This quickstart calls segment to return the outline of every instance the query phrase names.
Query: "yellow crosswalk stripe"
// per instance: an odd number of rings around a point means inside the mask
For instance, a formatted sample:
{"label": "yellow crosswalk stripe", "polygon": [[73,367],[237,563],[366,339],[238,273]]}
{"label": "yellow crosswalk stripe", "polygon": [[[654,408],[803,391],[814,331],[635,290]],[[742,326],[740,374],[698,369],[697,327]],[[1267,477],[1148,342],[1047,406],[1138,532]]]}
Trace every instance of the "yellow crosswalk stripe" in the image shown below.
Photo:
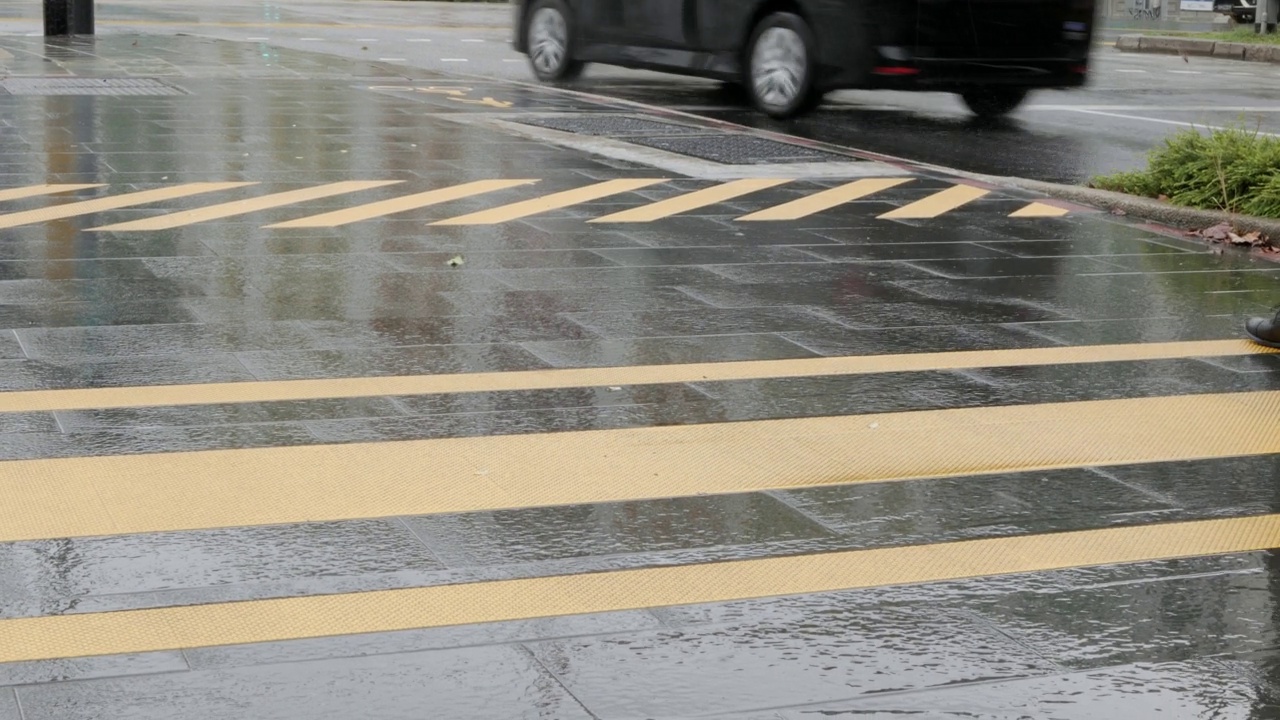
{"label": "yellow crosswalk stripe", "polygon": [[330,228],[343,226],[358,222],[505,189],[532,184],[539,181],[532,179],[478,181],[362,205],[351,208],[311,216],[265,226],[271,229],[306,228]]}
{"label": "yellow crosswalk stripe", "polygon": [[911,181],[911,178],[868,178],[854,181],[760,211],[736,218],[740,221],[779,221],[800,219]]}
{"label": "yellow crosswalk stripe", "polygon": [[256,185],[256,182],[199,182],[105,197],[53,206],[41,209],[0,215],[0,229],[4,229],[26,225],[87,215],[96,213],[207,193]]}
{"label": "yellow crosswalk stripe", "polygon": [[1261,551],[1280,547],[1280,514],[1146,525],[767,558],[363,592],[0,620],[0,663],[175,650],[620,611],[999,576],[1066,569]]}
{"label": "yellow crosswalk stripe", "polygon": [[226,404],[311,399],[553,389],[823,376],[1134,361],[1280,353],[1244,339],[1012,349],[658,365],[534,370],[530,371],[391,376],[274,381],[43,390],[0,392],[0,412],[41,412],[174,405]]}
{"label": "yellow crosswalk stripe", "polygon": [[102,187],[105,185],[100,184],[46,184],[0,190],[0,201],[16,200]]}
{"label": "yellow crosswalk stripe", "polygon": [[1069,210],[1044,203],[1038,202],[1032,202],[1026,206],[1010,214],[1009,217],[1024,218],[1061,217],[1069,214]]}
{"label": "yellow crosswalk stripe", "polygon": [[616,213],[590,220],[591,223],[638,223],[649,222],[730,200],[735,198],[791,182],[786,179],[740,179]]}
{"label": "yellow crosswalk stripe", "polygon": [[133,221],[93,228],[92,231],[152,231],[176,228],[217,219],[221,219],[298,203],[396,184],[403,181],[345,181],[303,189],[271,194],[259,197],[230,202]]}
{"label": "yellow crosswalk stripe", "polygon": [[438,221],[430,224],[440,226],[477,225],[488,225],[511,221],[554,210],[564,208],[618,194],[637,190],[666,181],[666,179],[621,179],[601,182],[584,187],[552,194],[487,210]]}
{"label": "yellow crosswalk stripe", "polygon": [[924,219],[933,218],[987,195],[991,191],[961,184],[936,193],[925,198],[879,216],[880,219]]}
{"label": "yellow crosswalk stripe", "polygon": [[120,456],[9,461],[0,464],[0,542],[607,502],[859,483],[1280,453],[1280,390],[1114,400],[556,433]]}

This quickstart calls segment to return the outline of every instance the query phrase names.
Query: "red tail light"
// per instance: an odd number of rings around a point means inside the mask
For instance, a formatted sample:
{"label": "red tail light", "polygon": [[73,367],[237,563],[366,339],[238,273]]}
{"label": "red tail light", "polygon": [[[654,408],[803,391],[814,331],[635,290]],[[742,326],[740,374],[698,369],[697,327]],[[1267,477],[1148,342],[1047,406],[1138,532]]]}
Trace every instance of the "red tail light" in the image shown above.
{"label": "red tail light", "polygon": [[918,68],[894,66],[885,66],[883,67],[877,67],[872,70],[873,74],[899,76],[915,75],[921,73]]}

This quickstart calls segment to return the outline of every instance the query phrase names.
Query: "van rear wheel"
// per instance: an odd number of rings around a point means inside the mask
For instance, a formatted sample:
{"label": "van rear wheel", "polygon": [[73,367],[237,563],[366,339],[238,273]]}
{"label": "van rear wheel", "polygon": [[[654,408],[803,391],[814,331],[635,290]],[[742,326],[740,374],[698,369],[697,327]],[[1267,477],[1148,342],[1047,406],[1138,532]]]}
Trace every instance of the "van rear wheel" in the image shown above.
{"label": "van rear wheel", "polygon": [[970,110],[979,117],[985,119],[990,119],[1002,117],[1014,111],[1026,98],[1029,90],[1022,88],[993,87],[970,88],[961,92],[961,97]]}

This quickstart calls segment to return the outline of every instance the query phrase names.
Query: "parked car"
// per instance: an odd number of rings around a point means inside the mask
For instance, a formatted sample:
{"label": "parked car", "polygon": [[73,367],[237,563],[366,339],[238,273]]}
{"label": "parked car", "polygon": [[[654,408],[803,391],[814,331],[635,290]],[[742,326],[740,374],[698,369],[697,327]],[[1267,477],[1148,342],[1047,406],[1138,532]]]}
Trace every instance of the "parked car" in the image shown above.
{"label": "parked car", "polygon": [[1094,0],[514,0],[514,47],[529,56],[534,74],[545,83],[574,80],[590,62],[713,78],[742,85],[760,111],[782,119],[817,106],[826,92],[843,88],[883,88],[958,92],[971,110],[979,116],[999,116],[1013,111],[1032,89],[1077,87],[1086,82],[1094,16]]}
{"label": "parked car", "polygon": [[1230,16],[1236,22],[1242,24],[1254,24],[1256,16],[1256,2],[1252,0],[1224,0],[1215,2],[1214,9],[1216,13]]}

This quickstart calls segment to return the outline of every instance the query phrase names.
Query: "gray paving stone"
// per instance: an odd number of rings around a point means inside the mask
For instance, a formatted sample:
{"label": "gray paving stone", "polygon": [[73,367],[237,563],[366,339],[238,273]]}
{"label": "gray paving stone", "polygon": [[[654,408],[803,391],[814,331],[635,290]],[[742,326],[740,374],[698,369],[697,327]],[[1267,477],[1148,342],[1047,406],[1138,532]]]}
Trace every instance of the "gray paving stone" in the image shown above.
{"label": "gray paving stone", "polygon": [[561,559],[686,550],[828,537],[829,531],[765,495],[749,494],[719,498],[680,498],[664,500],[411,518],[406,521],[441,560],[456,567],[536,562]]}
{"label": "gray paving stone", "polygon": [[957,617],[923,611],[832,607],[827,598],[804,597],[775,600],[766,612],[742,623],[529,644],[535,656],[595,715],[605,717],[673,717],[735,712],[841,699],[861,694],[922,689],[967,682],[1049,674],[1054,666],[1001,637]]}
{"label": "gray paving stone", "polygon": [[[146,595],[162,591],[191,590],[199,591],[265,582],[325,579],[331,584],[341,579],[359,579],[411,570],[424,571],[443,567],[404,525],[391,519],[268,526],[0,544],[0,566],[9,580],[0,587],[0,611],[6,618],[84,612],[98,597],[115,607],[149,605]],[[131,603],[120,596],[137,596]]]}
{"label": "gray paving stone", "polygon": [[245,352],[236,356],[257,380],[277,380],[332,377],[354,377],[532,370],[546,365],[520,346],[512,344],[475,344],[471,345],[442,345],[389,348],[319,350],[292,352]]}
{"label": "gray paving stone", "polygon": [[[100,678],[114,678],[187,671],[189,666],[181,651],[90,657],[0,664],[0,698],[5,696],[4,687],[64,682]],[[0,718],[8,720],[7,716],[0,712]],[[1,698],[0,709],[4,706]]]}
{"label": "gray paving stone", "polygon": [[566,317],[601,338],[655,338],[752,334],[826,328],[832,323],[821,315],[802,307],[788,308],[711,309],[634,312],[619,311],[565,314]]}
{"label": "gray paving stone", "polygon": [[878,483],[787,491],[778,495],[827,526],[844,534],[856,545],[867,546],[925,544],[972,538],[1068,531],[1129,524],[1157,517],[1177,506],[1169,501],[1088,470],[1058,471],[941,479],[928,479],[902,483]]}
{"label": "gray paving stone", "polygon": [[136,356],[93,361],[85,357],[59,361],[49,360],[0,360],[0,388],[11,390],[131,386],[245,381],[255,379],[235,356],[227,354],[171,355],[149,357]]}
{"label": "gray paving stone", "polygon": [[589,367],[780,359],[813,357],[817,354],[775,334],[739,334],[673,338],[606,339],[601,340],[525,343],[521,346],[554,367]]}
{"label": "gray paving stone", "polygon": [[970,684],[877,698],[861,698],[800,708],[782,708],[737,716],[741,720],[799,720],[816,715],[850,715],[869,720],[889,720],[903,716],[944,717],[972,715],[989,718],[1050,717],[1063,720],[1089,720],[1100,717],[1195,717],[1254,712],[1261,718],[1280,710],[1280,697],[1268,678],[1265,663],[1226,659],[1176,663],[1123,665],[1093,672],[1062,674],[1020,680]]}
{"label": "gray paving stone", "polygon": [[527,655],[511,648],[468,648],[451,650],[149,676],[145,678],[105,679],[21,688],[20,693],[25,720],[76,720],[107,717],[126,717],[136,720],[197,716],[210,720],[295,717],[302,707],[310,718],[344,719],[363,715],[389,719],[422,717],[425,702],[439,717],[489,719],[497,714],[514,718],[556,717],[568,720],[590,717],[572,696]]}
{"label": "gray paving stone", "polygon": [[654,615],[646,611],[620,612],[580,615],[440,628],[208,648],[197,648],[183,651],[192,669],[205,670],[387,654],[508,644],[530,641],[657,629],[663,626]]}

